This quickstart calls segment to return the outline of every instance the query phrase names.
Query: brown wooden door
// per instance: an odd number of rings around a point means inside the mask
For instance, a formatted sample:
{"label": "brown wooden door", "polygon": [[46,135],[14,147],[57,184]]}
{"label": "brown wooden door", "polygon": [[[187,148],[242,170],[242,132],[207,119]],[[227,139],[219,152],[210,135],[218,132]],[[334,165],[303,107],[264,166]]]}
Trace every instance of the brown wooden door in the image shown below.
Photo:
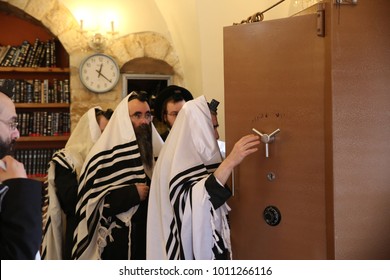
{"label": "brown wooden door", "polygon": [[[317,15],[311,14],[286,19],[268,21],[224,28],[224,56],[226,131],[227,152],[231,150],[235,142],[242,136],[252,132],[252,128],[267,134],[280,129],[273,142],[269,144],[269,157],[265,158],[265,144],[261,145],[260,150],[247,158],[234,172],[234,196],[228,202],[232,209],[230,213],[233,259],[327,259],[326,228],[326,188],[325,171],[326,167],[325,90],[326,86],[325,39],[316,35]],[[275,226],[267,225],[262,212],[269,206],[274,206],[280,211],[281,217],[280,223]],[[266,177],[271,173],[275,175],[272,181]]]}

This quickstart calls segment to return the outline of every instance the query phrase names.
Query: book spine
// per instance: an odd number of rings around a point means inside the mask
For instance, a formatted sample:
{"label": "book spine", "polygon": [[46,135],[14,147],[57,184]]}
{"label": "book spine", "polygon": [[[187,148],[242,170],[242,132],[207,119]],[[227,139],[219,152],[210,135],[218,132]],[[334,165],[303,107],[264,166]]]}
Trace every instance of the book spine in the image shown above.
{"label": "book spine", "polygon": [[8,46],[2,46],[2,50],[0,54],[0,66],[3,66],[3,61],[5,58],[8,52],[11,47],[11,45],[6,45]]}
{"label": "book spine", "polygon": [[31,67],[37,67],[39,66],[39,62],[41,54],[43,50],[43,43],[40,41],[39,41],[37,46],[36,51],[33,58],[32,59]]}
{"label": "book spine", "polygon": [[33,102],[36,103],[40,103],[41,101],[41,81],[38,79],[34,79],[33,84]]}
{"label": "book spine", "polygon": [[23,67],[25,66],[25,62],[26,60],[31,47],[31,43],[26,40],[25,40],[22,45],[21,54],[19,58],[18,65],[19,67]]}
{"label": "book spine", "polygon": [[2,65],[0,66],[8,67],[6,66],[11,66],[11,62],[13,57],[14,57],[16,50],[17,52],[17,47],[13,46],[11,46],[8,51],[3,61],[2,60]]}
{"label": "book spine", "polygon": [[42,97],[43,103],[48,103],[50,102],[49,97],[49,83],[48,79],[44,79],[43,84],[42,91],[43,89],[43,99]]}
{"label": "book spine", "polygon": [[15,67],[19,66],[17,64],[19,56],[20,56],[21,50],[21,46],[16,46],[16,50],[12,58],[9,66]]}
{"label": "book spine", "polygon": [[58,85],[58,80],[54,78],[53,81],[53,88],[52,86],[53,94],[53,102],[55,103],[59,103]]}
{"label": "book spine", "polygon": [[28,103],[33,103],[33,97],[34,93],[32,81],[25,81],[26,89],[25,88],[26,94],[26,100],[24,100]]}
{"label": "book spine", "polygon": [[20,101],[21,103],[25,103],[26,101],[26,84],[25,80],[20,80]]}
{"label": "book spine", "polygon": [[48,39],[45,45],[45,52],[46,52],[45,56],[44,63],[43,63],[45,67],[51,67],[51,41],[49,40]]}
{"label": "book spine", "polygon": [[44,136],[48,136],[47,132],[47,128],[48,122],[47,120],[48,112],[44,111],[46,112],[42,112],[42,121],[41,119],[42,127],[42,135]]}
{"label": "book spine", "polygon": [[37,49],[39,45],[39,40],[40,39],[36,38],[33,45],[31,50],[28,55],[25,63],[25,67],[32,67],[32,66]]}
{"label": "book spine", "polygon": [[42,42],[42,49],[39,57],[38,58],[37,66],[40,67],[46,67],[46,56],[47,52],[46,49],[47,44],[44,42]]}
{"label": "book spine", "polygon": [[51,42],[51,67],[56,67],[57,63],[56,52],[57,54],[56,49],[56,40],[54,37]]}
{"label": "book spine", "polygon": [[64,90],[64,82],[63,80],[59,80],[58,83],[58,89],[59,101],[61,103],[65,103]]}

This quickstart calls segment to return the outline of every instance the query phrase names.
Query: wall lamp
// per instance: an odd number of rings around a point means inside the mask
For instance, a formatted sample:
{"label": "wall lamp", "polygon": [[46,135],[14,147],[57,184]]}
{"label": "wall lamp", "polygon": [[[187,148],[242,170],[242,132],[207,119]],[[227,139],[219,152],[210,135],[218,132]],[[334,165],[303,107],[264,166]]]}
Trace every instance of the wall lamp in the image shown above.
{"label": "wall lamp", "polygon": [[111,41],[120,33],[116,31],[115,30],[114,21],[110,22],[111,27],[110,31],[106,32],[108,34],[106,35],[105,35],[101,32],[97,32],[89,31],[84,29],[84,22],[81,18],[80,23],[80,33],[87,37],[88,43],[89,48],[97,52],[103,52],[107,45],[111,43]]}

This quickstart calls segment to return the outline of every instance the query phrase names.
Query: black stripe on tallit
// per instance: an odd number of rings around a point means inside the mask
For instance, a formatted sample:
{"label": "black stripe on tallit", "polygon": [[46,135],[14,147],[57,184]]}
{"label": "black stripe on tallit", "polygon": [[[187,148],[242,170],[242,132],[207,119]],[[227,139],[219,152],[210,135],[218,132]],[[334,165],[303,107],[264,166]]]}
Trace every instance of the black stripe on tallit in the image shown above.
{"label": "black stripe on tallit", "polygon": [[169,183],[170,195],[171,202],[176,193],[177,189],[187,182],[191,180],[195,180],[194,177],[201,176],[207,174],[207,170],[206,170],[204,165],[203,164],[196,166],[195,166],[179,173],[171,179]]}
{"label": "black stripe on tallit", "polygon": [[178,249],[180,244],[180,240],[179,233],[178,233],[175,221],[175,218],[172,219],[170,226],[170,234],[166,243],[166,250],[168,257],[169,260],[173,260],[178,259],[180,252]]}
{"label": "black stripe on tallit", "polygon": [[88,240],[89,235],[87,235],[77,244],[77,248],[75,248],[75,238],[73,241],[73,250],[72,254],[71,259],[75,260],[79,259],[81,255],[87,247],[90,241],[91,240]]}
{"label": "black stripe on tallit", "polygon": [[[88,200],[100,195],[117,184],[115,183],[124,178],[134,176],[136,177],[126,182],[121,182],[120,185],[129,185],[138,182],[144,182],[146,177],[143,170],[138,148],[136,141],[131,141],[133,142],[118,145],[109,150],[103,151],[90,159],[85,170],[80,179],[80,182],[85,179],[86,180],[82,190],[79,190],[78,200],[83,199],[76,212],[79,221],[86,219],[86,215],[85,211],[81,212],[84,206],[87,204]],[[93,212],[86,222],[88,234],[76,244],[77,238],[77,233],[75,233],[73,241],[73,248],[72,259],[78,259],[88,246],[95,230],[99,222],[100,216],[97,208]],[[130,176],[128,172],[120,174],[116,176],[103,181],[99,183],[93,183],[96,179],[106,177],[112,175],[113,170],[129,169],[130,168],[140,168],[137,171],[133,170]],[[88,195],[88,197],[83,197],[90,189],[100,189]],[[103,168],[102,166],[115,160],[119,160],[111,165]],[[96,169],[96,173],[90,178],[84,178],[89,174],[93,173]],[[129,156],[139,154],[134,158],[128,158]]]}
{"label": "black stripe on tallit", "polygon": [[56,162],[65,168],[69,169],[73,169],[73,168],[66,159],[65,153],[62,151],[57,151],[53,156],[52,161]]}
{"label": "black stripe on tallit", "polygon": [[[171,179],[169,184],[170,192],[170,197],[171,203],[174,209],[174,216],[170,226],[170,234],[166,243],[166,251],[169,259],[172,260],[180,256],[179,259],[184,259],[185,257],[180,236],[182,225],[181,218],[184,211],[186,199],[188,194],[192,195],[192,187],[200,180],[209,174],[214,172],[220,164],[220,162],[214,164],[206,165],[201,164],[188,169],[178,174]],[[192,209],[192,199],[190,199],[190,206]],[[176,201],[172,200],[176,197]]]}
{"label": "black stripe on tallit", "polygon": [[220,163],[221,162],[217,163],[206,165],[205,166],[208,171],[208,173],[212,173],[219,167]]}
{"label": "black stripe on tallit", "polygon": [[187,196],[191,191],[193,185],[201,179],[208,175],[206,167],[202,164],[190,168],[178,174],[171,179],[169,184],[170,192],[170,198],[171,202],[174,212],[174,216],[170,226],[170,234],[166,243],[166,251],[169,259],[177,259],[178,256],[180,260],[185,258],[181,240],[180,236],[182,225],[181,217],[184,211]]}
{"label": "black stripe on tallit", "polygon": [[[193,177],[196,176],[201,176],[207,174],[213,173],[217,168],[220,164],[221,163],[217,163],[208,165],[201,164],[193,167],[183,171],[172,178],[169,183],[170,187],[176,185],[176,187],[180,186],[190,180],[194,180],[197,181],[197,179]],[[197,175],[185,176],[196,171],[198,170],[202,170],[204,172],[199,172]],[[175,188],[174,189],[169,192],[175,192]],[[174,183],[178,181],[180,182],[176,183]],[[172,197],[169,198],[172,199]]]}
{"label": "black stripe on tallit", "polygon": [[[47,233],[49,226],[51,223],[51,218],[49,214],[48,216],[45,227],[44,226],[42,237],[42,244],[43,242],[43,241]],[[46,246],[42,248],[43,250],[41,254],[41,259],[45,259],[46,257],[47,252],[47,248]]]}
{"label": "black stripe on tallit", "polygon": [[[112,161],[120,156],[128,154],[129,155],[139,153],[138,145],[137,145],[136,141],[131,141],[133,142],[130,142],[118,145],[109,150],[105,150],[95,155],[90,159],[85,168],[85,171],[88,171],[88,174],[91,173],[102,164],[107,162]],[[82,182],[83,181],[85,176],[86,176],[86,172],[83,172],[80,177],[80,182]],[[103,158],[97,162],[95,162],[98,158]],[[119,152],[117,151],[124,150],[124,152]],[[106,156],[111,155],[110,158]]]}
{"label": "black stripe on tallit", "polygon": [[[104,156],[108,155],[116,153],[114,152],[123,149],[134,147],[138,147],[136,141],[132,141],[130,142],[125,143],[112,147],[111,149],[102,151],[96,154],[89,160],[85,169],[86,170],[95,170],[93,169],[97,167],[91,167],[92,164],[97,165],[94,163],[97,158],[102,157],[107,158]],[[86,174],[81,174],[80,179],[80,181],[84,179],[83,178],[85,175]],[[136,149],[134,148],[134,150],[138,150]]]}
{"label": "black stripe on tallit", "polygon": [[[188,194],[190,194],[193,186],[194,185],[196,184],[196,181],[190,181],[192,182],[187,182],[187,183],[183,185],[179,192],[178,199],[173,203],[175,215],[176,215],[181,218],[184,212]],[[181,232],[181,222],[179,225],[179,232]]]}
{"label": "black stripe on tallit", "polygon": [[[91,219],[87,220],[87,228],[88,234],[79,242],[75,252],[74,251],[74,256],[71,257],[74,259],[78,259],[84,251],[88,246],[91,241],[93,234],[91,234],[96,228],[98,224],[99,220],[99,219],[95,218],[98,213],[98,211],[94,211],[94,213],[90,216],[92,217],[93,215],[93,219]],[[73,247],[74,247],[76,239],[74,237],[73,244],[74,244]],[[84,219],[85,217],[85,211],[84,213]]]}
{"label": "black stripe on tallit", "polygon": [[[201,165],[196,166],[180,173],[176,176],[170,181],[170,197],[171,203],[175,196],[178,188],[180,187],[177,197],[181,197],[185,191],[186,192],[188,187],[191,186],[191,187],[197,182],[209,174],[215,171],[215,170],[219,165],[219,163],[216,164],[208,165],[207,166]],[[184,211],[185,205],[183,202],[182,205],[181,210]],[[180,181],[175,185],[177,186],[172,187],[176,181]],[[193,172],[198,171],[197,174]],[[186,186],[184,188],[181,186]]]}
{"label": "black stripe on tallit", "polygon": [[[137,167],[142,166],[142,162],[140,157],[129,159],[121,160],[112,165],[102,168],[102,165],[111,162],[124,156],[128,156],[130,155],[139,153],[138,148],[134,148],[137,142],[133,141],[134,142],[127,143],[120,145],[114,147],[110,150],[103,151],[99,153],[92,157],[85,169],[87,171],[82,173],[79,182],[83,182],[85,177],[87,173],[90,174],[99,168],[96,174],[91,178],[86,181],[82,190],[79,190],[78,197],[77,199],[79,200],[91,189],[87,186],[91,186],[95,187],[91,181],[97,178],[101,178],[107,176],[111,174],[113,170],[119,170],[125,168]],[[121,150],[124,151],[117,152]],[[112,155],[108,157],[108,155]]]}
{"label": "black stripe on tallit", "polygon": [[[79,215],[82,208],[87,204],[88,200],[94,198],[99,195],[107,189],[115,186],[118,181],[129,176],[125,173],[122,173],[109,179],[96,183],[92,182],[98,177],[91,178],[85,186],[83,193],[84,193],[91,189],[99,189],[99,191],[91,192],[88,196],[84,197],[82,202],[77,210],[76,215]],[[144,173],[143,169],[136,171],[132,171],[132,176],[138,176],[125,182],[121,182],[121,185],[128,185],[138,183],[144,183],[146,178],[146,177],[139,178],[139,176],[143,175]],[[100,168],[99,172],[103,173],[112,171],[112,168],[121,168],[119,169],[125,168],[129,168],[130,164],[130,160],[126,160],[127,161],[122,161],[115,164],[109,167],[104,168]],[[79,194],[78,199],[83,198]],[[109,172],[107,176],[110,174]],[[120,170],[116,169],[114,170]]]}
{"label": "black stripe on tallit", "polygon": [[191,195],[192,191],[192,186],[197,182],[187,182],[187,183],[183,185],[179,191],[180,192],[175,201],[172,202],[174,214],[170,227],[170,234],[168,240],[166,244],[166,248],[168,255],[168,259],[177,259],[178,256],[180,260],[185,258],[182,244],[180,236],[182,229],[182,216],[184,212],[185,205],[188,194]]}

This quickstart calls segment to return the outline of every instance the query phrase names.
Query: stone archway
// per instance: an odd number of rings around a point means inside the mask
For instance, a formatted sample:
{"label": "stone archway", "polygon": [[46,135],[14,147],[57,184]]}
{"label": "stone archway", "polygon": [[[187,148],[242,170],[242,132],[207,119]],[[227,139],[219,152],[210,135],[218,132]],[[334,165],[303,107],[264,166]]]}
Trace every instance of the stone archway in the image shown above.
{"label": "stone archway", "polygon": [[[83,58],[92,53],[92,50],[82,51],[83,47],[87,46],[88,39],[81,31],[78,23],[69,10],[59,0],[9,0],[8,4],[19,9],[28,15],[34,18],[51,31],[59,40],[69,55],[70,63],[71,103],[72,128],[74,128],[80,116],[92,106],[99,105],[105,108],[115,108],[120,101],[121,97],[121,86],[120,84],[111,92],[104,94],[95,94],[90,92],[83,87],[79,79],[79,65]],[[162,61],[169,65],[173,70],[172,80],[174,84],[180,85],[184,86],[184,80],[181,66],[178,58],[171,43],[163,36],[154,32],[142,32],[126,35],[116,39],[113,43],[107,46],[103,53],[113,56],[117,61],[120,67],[132,60],[144,57],[153,59],[156,61]]]}
{"label": "stone archway", "polygon": [[[53,33],[60,41],[70,56],[79,50],[82,45],[87,46],[87,38],[81,33],[79,24],[69,10],[58,0],[27,0],[23,1],[17,0],[9,0],[8,4],[23,11],[28,15],[39,21]],[[177,56],[173,48],[168,40],[161,35],[153,32],[141,32],[143,33],[130,34],[116,39],[112,45],[107,47],[106,51],[112,55],[116,55],[118,59],[118,63],[122,65],[131,59],[143,56],[165,61],[175,69],[175,73],[181,74],[181,69]]]}

